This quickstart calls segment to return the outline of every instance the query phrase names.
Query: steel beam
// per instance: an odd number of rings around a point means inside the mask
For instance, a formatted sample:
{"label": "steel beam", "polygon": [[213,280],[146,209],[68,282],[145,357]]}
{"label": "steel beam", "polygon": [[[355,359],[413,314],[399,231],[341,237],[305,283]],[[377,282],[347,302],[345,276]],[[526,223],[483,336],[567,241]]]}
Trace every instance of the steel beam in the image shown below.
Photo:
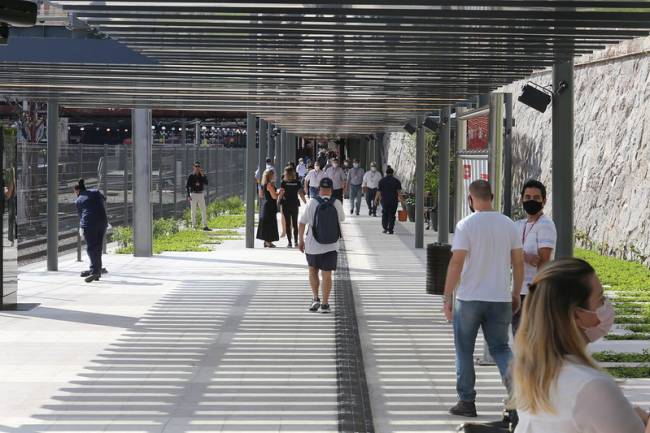
{"label": "steel beam", "polygon": [[438,242],[446,245],[449,241],[450,223],[449,219],[450,191],[449,179],[450,175],[450,144],[451,138],[450,134],[451,128],[451,110],[448,105],[441,110],[439,146],[439,180],[438,203]]}
{"label": "steel beam", "polygon": [[503,167],[504,171],[503,178],[503,193],[504,197],[503,208],[503,212],[507,217],[512,217],[512,146],[512,93],[504,93],[505,117],[504,142],[504,158]]}
{"label": "steel beam", "polygon": [[245,240],[246,248],[254,248],[255,205],[256,191],[256,184],[253,174],[255,170],[256,162],[256,119],[255,115],[249,112],[247,115],[247,130],[245,176],[246,222],[246,231]]}
{"label": "steel beam", "polygon": [[132,110],[133,166],[133,199],[134,215],[133,219],[134,253],[135,257],[151,257],[153,253],[153,215],[151,199],[152,163],[152,110],[145,108],[140,108]]}
{"label": "steel beam", "polygon": [[266,161],[268,150],[268,137],[267,133],[268,127],[268,123],[264,120],[260,118],[259,121],[259,139],[258,158],[259,162],[258,167],[260,178],[266,168]]}
{"label": "steel beam", "polygon": [[425,136],[425,128],[423,124],[424,118],[418,115],[417,121],[416,154],[416,165],[415,169],[416,181],[415,191],[416,195],[415,236],[415,248],[424,248],[424,198],[426,159]]}
{"label": "steel beam", "polygon": [[552,102],[552,200],[553,216],[557,231],[557,244],[555,258],[573,257],[574,241],[574,112],[574,68],[573,61],[555,63],[553,69],[552,78],[555,95]]}
{"label": "steel beam", "polygon": [[59,102],[53,99],[48,101],[47,108],[47,267],[48,271],[58,271],[58,248],[59,228],[58,211],[59,207],[58,200],[58,175],[60,127],[59,108]]}

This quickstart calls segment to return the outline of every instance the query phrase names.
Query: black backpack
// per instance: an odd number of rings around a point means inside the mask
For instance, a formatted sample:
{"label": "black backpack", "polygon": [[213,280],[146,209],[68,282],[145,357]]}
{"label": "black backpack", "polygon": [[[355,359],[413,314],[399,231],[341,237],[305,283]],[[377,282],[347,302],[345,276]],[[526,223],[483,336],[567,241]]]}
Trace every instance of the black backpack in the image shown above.
{"label": "black backpack", "polygon": [[321,244],[331,244],[337,242],[341,237],[341,231],[339,223],[339,219],[337,210],[334,204],[335,199],[327,199],[317,196],[314,198],[319,202],[315,212],[312,227],[313,235],[316,241]]}

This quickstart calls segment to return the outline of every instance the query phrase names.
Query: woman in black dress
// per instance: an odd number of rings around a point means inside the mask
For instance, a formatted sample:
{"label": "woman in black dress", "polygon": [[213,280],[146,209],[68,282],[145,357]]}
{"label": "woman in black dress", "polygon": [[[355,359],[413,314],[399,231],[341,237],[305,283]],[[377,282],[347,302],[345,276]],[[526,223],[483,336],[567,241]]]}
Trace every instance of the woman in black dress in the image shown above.
{"label": "woman in black dress", "polygon": [[302,186],[293,167],[289,164],[285,169],[283,178],[279,192],[279,199],[284,217],[286,234],[288,241],[287,248],[292,248],[292,227],[293,229],[293,236],[296,247],[298,243],[298,218],[300,202],[299,201],[299,195],[304,204],[306,201]]}
{"label": "woman in black dress", "polygon": [[264,248],[275,248],[274,242],[279,240],[277,217],[278,208],[277,204],[278,194],[275,187],[275,172],[271,169],[267,169],[263,174],[261,182],[261,186],[264,193],[264,202],[260,216],[257,234],[257,239],[264,240]]}

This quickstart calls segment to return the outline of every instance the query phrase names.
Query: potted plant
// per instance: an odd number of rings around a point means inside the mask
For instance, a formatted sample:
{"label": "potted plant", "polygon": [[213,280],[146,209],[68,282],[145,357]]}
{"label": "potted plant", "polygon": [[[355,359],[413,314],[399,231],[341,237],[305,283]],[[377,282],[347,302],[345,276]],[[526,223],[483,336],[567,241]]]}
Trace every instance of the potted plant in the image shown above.
{"label": "potted plant", "polygon": [[410,222],[415,222],[416,211],[416,207],[415,202],[416,202],[415,195],[413,194],[408,194],[405,199],[407,213]]}

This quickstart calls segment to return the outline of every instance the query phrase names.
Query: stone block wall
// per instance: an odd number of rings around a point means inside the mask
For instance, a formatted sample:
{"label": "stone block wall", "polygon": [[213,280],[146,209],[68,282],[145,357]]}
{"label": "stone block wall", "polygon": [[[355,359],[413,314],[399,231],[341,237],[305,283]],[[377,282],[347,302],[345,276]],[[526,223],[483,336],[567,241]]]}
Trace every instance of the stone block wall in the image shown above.
{"label": "stone block wall", "polygon": [[395,170],[395,176],[401,181],[404,192],[414,192],[415,187],[414,182],[415,171],[416,135],[412,135],[405,132],[399,132],[397,133],[388,133],[384,134],[383,143],[382,159],[383,163],[382,171],[385,172],[386,166],[389,165]]}

